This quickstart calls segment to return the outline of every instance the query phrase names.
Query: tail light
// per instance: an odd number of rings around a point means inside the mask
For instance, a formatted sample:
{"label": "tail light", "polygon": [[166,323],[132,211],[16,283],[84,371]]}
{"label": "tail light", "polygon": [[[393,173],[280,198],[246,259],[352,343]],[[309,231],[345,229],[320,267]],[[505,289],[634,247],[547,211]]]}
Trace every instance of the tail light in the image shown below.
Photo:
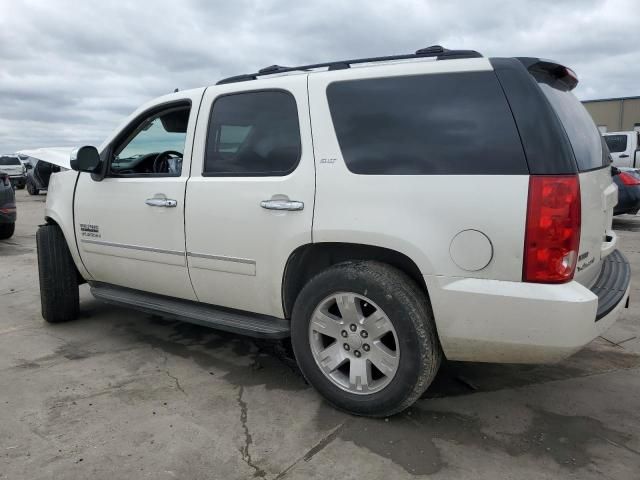
{"label": "tail light", "polygon": [[523,280],[527,282],[548,283],[562,283],[570,281],[573,277],[576,267],[580,237],[581,212],[579,178],[575,175],[569,176],[530,176],[525,238],[523,272]]}
{"label": "tail light", "polygon": [[0,213],[7,214],[11,214],[16,213],[16,207],[14,203],[8,203],[10,204],[6,204],[1,207],[0,208]]}
{"label": "tail light", "polygon": [[619,174],[619,178],[625,186],[635,186],[640,185],[640,179],[628,173],[624,172],[620,172]]}
{"label": "tail light", "polygon": [[0,183],[4,184],[6,186],[10,186],[10,180],[8,175],[4,174],[0,174]]}

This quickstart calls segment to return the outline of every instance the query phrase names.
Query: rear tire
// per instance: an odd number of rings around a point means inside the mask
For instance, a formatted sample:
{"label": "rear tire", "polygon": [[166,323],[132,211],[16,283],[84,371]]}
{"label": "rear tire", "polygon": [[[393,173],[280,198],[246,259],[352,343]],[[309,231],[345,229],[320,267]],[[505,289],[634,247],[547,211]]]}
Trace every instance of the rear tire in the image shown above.
{"label": "rear tire", "polygon": [[0,239],[6,239],[10,238],[14,234],[15,228],[15,223],[1,223],[0,226]]}
{"label": "rear tire", "polygon": [[62,231],[57,225],[47,224],[39,227],[36,235],[38,259],[42,316],[48,323],[54,323],[77,319],[79,310],[79,297],[78,274]]}
{"label": "rear tire", "polygon": [[39,193],[39,191],[35,186],[31,180],[28,180],[26,184],[27,192],[31,195],[38,195]]}
{"label": "rear tire", "polygon": [[297,362],[305,378],[331,403],[339,409],[358,415],[377,417],[393,415],[412,405],[430,385],[440,365],[442,355],[430,305],[425,294],[404,272],[383,263],[372,261],[353,261],[336,265],[318,274],[307,283],[296,300],[292,314],[292,342]]}

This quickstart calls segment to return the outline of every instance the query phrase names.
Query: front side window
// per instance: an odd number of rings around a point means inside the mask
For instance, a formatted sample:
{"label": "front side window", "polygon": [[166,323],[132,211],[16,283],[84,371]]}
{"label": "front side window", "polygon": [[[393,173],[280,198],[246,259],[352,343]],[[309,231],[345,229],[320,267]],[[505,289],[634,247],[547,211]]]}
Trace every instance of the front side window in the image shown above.
{"label": "front side window", "polygon": [[611,153],[618,153],[626,151],[627,147],[627,135],[605,135],[604,138],[608,148]]}
{"label": "front side window", "polygon": [[190,111],[190,107],[182,106],[162,111],[147,118],[138,124],[114,151],[110,167],[110,174],[114,176],[138,176],[143,175],[168,176],[180,176],[182,168],[182,163]]}
{"label": "front side window", "polygon": [[293,171],[299,162],[301,149],[298,114],[295,100],[291,94],[281,91],[257,91],[222,96],[215,101],[211,113],[207,138],[205,162],[203,176],[283,176]]}

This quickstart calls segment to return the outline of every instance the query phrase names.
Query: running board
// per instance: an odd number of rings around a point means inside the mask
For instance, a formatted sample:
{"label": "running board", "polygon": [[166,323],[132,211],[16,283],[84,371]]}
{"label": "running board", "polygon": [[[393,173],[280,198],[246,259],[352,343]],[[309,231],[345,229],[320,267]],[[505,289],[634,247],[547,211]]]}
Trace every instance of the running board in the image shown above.
{"label": "running board", "polygon": [[91,294],[98,299],[107,303],[128,307],[148,313],[176,319],[216,329],[258,338],[282,339],[290,336],[290,323],[286,320],[274,317],[213,306],[206,304],[164,296],[106,284],[91,282]]}

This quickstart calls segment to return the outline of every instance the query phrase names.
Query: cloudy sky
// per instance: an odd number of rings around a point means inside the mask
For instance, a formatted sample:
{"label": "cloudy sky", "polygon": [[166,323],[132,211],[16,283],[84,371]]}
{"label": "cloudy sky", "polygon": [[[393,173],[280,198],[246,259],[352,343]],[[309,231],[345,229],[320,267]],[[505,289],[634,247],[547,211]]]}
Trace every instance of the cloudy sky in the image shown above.
{"label": "cloudy sky", "polygon": [[580,99],[640,95],[640,3],[636,0],[379,0],[298,1],[294,0],[173,0],[101,1],[49,0],[0,0],[0,153],[35,147],[98,144],[134,109],[148,99],[171,91],[213,84],[221,77],[255,70],[271,64],[298,64],[346,58],[404,53],[437,43],[446,47],[475,49],[487,56],[535,56],[555,59],[573,68],[581,79],[576,92]]}

